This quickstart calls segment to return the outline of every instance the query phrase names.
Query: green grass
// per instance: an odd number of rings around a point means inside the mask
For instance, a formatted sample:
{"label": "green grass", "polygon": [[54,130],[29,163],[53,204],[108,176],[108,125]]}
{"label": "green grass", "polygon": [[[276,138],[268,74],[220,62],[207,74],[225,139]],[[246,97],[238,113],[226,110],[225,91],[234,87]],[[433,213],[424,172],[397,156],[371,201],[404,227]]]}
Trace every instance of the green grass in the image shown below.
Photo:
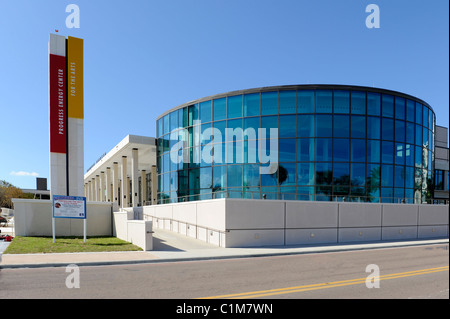
{"label": "green grass", "polygon": [[28,237],[16,236],[12,241],[4,252],[4,254],[20,254],[43,253],[59,253],[82,252],[96,252],[119,251],[141,251],[141,248],[128,242],[122,240],[115,237],[88,237],[85,244],[83,237],[56,237],[55,244],[52,237]]}

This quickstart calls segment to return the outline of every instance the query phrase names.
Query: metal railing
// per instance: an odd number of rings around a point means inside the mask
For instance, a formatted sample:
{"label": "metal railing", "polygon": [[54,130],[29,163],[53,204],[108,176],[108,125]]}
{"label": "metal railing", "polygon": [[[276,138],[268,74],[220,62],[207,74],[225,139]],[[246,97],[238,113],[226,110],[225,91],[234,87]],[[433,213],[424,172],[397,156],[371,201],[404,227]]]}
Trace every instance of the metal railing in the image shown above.
{"label": "metal railing", "polygon": [[316,201],[347,202],[374,203],[387,203],[410,204],[449,204],[444,202],[439,202],[433,199],[423,200],[419,203],[415,198],[407,197],[403,198],[393,197],[378,197],[354,195],[340,195],[318,194],[285,193],[273,192],[247,191],[222,190],[220,191],[198,194],[179,196],[175,198],[160,198],[157,200],[157,204],[177,203],[211,199],[226,198],[256,199],[269,200],[293,200]]}

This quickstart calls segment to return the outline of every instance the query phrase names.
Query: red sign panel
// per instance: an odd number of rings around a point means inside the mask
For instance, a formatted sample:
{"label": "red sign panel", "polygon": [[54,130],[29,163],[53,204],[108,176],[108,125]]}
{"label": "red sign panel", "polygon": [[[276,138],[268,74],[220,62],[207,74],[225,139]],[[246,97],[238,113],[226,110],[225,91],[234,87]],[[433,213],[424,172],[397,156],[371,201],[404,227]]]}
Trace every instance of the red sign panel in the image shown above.
{"label": "red sign panel", "polygon": [[66,57],[57,55],[50,54],[49,71],[49,88],[50,120],[50,152],[61,153],[67,153],[67,122],[66,91]]}

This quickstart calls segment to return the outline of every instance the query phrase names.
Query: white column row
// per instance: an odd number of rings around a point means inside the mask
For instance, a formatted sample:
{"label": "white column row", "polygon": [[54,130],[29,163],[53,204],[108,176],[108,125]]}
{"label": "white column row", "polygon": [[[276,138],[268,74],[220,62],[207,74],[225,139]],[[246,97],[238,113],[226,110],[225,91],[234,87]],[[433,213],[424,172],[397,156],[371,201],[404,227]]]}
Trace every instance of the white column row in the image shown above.
{"label": "white column row", "polygon": [[[146,205],[147,191],[147,170],[140,170],[141,184],[139,188],[139,172],[138,168],[139,162],[138,153],[138,149],[132,149],[131,166],[131,172],[127,171],[128,158],[122,155],[121,163],[114,162],[112,167],[106,167],[106,170],[101,172],[89,181],[85,181],[85,195],[88,201],[115,202],[119,204],[121,208],[128,207],[136,207],[139,205]],[[156,167],[154,166],[150,170],[151,176],[151,203],[154,204],[156,200]],[[139,203],[139,192],[141,199]],[[131,181],[131,190],[130,187],[130,179]]]}

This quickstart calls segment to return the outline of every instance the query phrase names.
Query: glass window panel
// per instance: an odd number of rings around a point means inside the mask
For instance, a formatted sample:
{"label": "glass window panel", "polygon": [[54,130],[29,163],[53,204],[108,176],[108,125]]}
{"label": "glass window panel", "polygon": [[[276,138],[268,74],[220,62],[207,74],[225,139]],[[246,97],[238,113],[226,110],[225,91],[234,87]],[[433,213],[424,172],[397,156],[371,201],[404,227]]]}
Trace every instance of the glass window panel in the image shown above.
{"label": "glass window panel", "polygon": [[418,124],[422,124],[423,112],[423,107],[421,103],[416,102],[416,116],[415,123]]}
{"label": "glass window panel", "polygon": [[429,132],[427,128],[425,127],[423,127],[423,136],[422,145],[425,147],[429,147],[429,136],[428,132]]}
{"label": "glass window panel", "polygon": [[[225,137],[227,142],[229,142],[232,140],[241,140],[244,138],[243,133],[242,126],[243,128],[243,120],[241,119],[236,119],[232,120],[228,120],[227,123],[227,128],[226,133]],[[228,134],[227,136],[227,132],[228,130]]]}
{"label": "glass window panel", "polygon": [[332,163],[328,162],[329,163],[316,163],[316,180],[315,184],[318,185],[331,185],[332,181]]}
{"label": "glass window panel", "polygon": [[395,117],[396,119],[405,120],[405,99],[400,97],[395,97]]}
{"label": "glass window panel", "polygon": [[214,192],[219,191],[226,189],[227,185],[227,167],[228,166],[225,165],[221,166],[214,166],[213,169],[213,190]]}
{"label": "glass window panel", "polygon": [[314,187],[310,187],[306,186],[307,187],[297,187],[297,200],[306,200],[304,201],[314,200]]}
{"label": "glass window panel", "polygon": [[407,203],[405,197],[405,189],[403,188],[394,188],[394,195],[393,202],[396,203],[400,203],[404,202]]}
{"label": "glass window panel", "polygon": [[336,185],[350,185],[350,178],[349,163],[334,163],[333,166],[333,184]]}
{"label": "glass window panel", "polygon": [[298,113],[314,113],[315,111],[315,92],[313,91],[298,91]]}
{"label": "glass window panel", "polygon": [[350,150],[349,144],[349,140],[347,139],[334,139],[334,161],[343,161],[348,162],[349,160],[349,148]]}
{"label": "glass window panel", "polygon": [[316,161],[330,161],[332,158],[332,139],[330,138],[317,138],[316,141]]}
{"label": "glass window panel", "polygon": [[350,129],[349,116],[345,115],[334,115],[334,124],[333,128],[334,132],[334,137],[349,137],[350,131]]}
{"label": "glass window panel", "polygon": [[423,107],[423,115],[422,122],[423,126],[428,128],[428,109],[424,104]]}
{"label": "glass window panel", "polygon": [[405,167],[403,166],[395,166],[394,177],[394,187],[405,187]]}
{"label": "glass window panel", "polygon": [[351,156],[350,161],[353,162],[365,162],[366,160],[366,141],[361,139],[352,139],[351,142]]}
{"label": "glass window panel", "polygon": [[[274,186],[278,185],[278,174],[279,170],[277,168],[277,171],[275,173],[271,174],[260,174],[261,182],[261,186]],[[262,189],[261,189],[262,191],[264,190]]]}
{"label": "glass window panel", "polygon": [[242,187],[243,173],[243,165],[228,165],[228,172],[227,177],[228,187]]}
{"label": "glass window panel", "polygon": [[380,118],[376,117],[369,117],[371,116],[367,117],[367,138],[374,139],[380,139],[381,135],[381,129]]}
{"label": "glass window panel", "polygon": [[415,126],[416,130],[415,139],[415,144],[421,146],[422,144],[423,132],[422,127],[421,125],[417,125]]}
{"label": "glass window panel", "polygon": [[[265,117],[261,117],[261,128],[265,128],[266,130],[265,132],[266,136],[264,137],[269,138],[270,138],[270,130],[271,128],[275,128],[278,129],[278,116],[263,116]],[[262,137],[258,135],[258,138],[262,138],[263,136]],[[264,132],[261,132],[261,136],[263,133]]]}
{"label": "glass window panel", "polygon": [[406,120],[412,122],[416,121],[415,120],[415,102],[411,100],[407,99],[406,102]]}
{"label": "glass window panel", "polygon": [[370,115],[374,115],[378,116],[381,115],[381,98],[380,94],[376,93],[372,93],[370,92],[368,93],[367,94],[367,114]]}
{"label": "glass window panel", "polygon": [[366,114],[366,92],[352,91],[351,94],[351,113],[354,114]]}
{"label": "glass window panel", "polygon": [[385,117],[394,117],[394,97],[390,95],[384,94],[382,96],[382,115]]}
{"label": "glass window panel", "polygon": [[169,120],[170,122],[169,115],[168,113],[165,117],[164,115],[163,122],[163,134],[168,134],[170,131]]}
{"label": "glass window panel", "polygon": [[332,129],[333,119],[332,115],[316,115],[316,136],[319,137],[332,137],[333,130]]}
{"label": "glass window panel", "polygon": [[422,147],[418,146],[416,146],[415,149],[415,166],[419,168],[423,167],[422,166],[423,160],[423,154]]}
{"label": "glass window panel", "polygon": [[251,93],[253,94],[248,94],[244,95],[244,116],[255,116],[260,115],[260,93]]}
{"label": "glass window panel", "polygon": [[395,123],[395,141],[401,142],[405,142],[405,122],[400,120],[396,120]]}
{"label": "glass window panel", "polygon": [[412,144],[414,144],[415,132],[415,127],[414,123],[406,122],[406,142]]}
{"label": "glass window panel", "polygon": [[162,136],[163,134],[163,118],[160,118],[157,122],[158,132],[158,136],[157,136],[158,138]]}
{"label": "glass window panel", "polygon": [[365,164],[353,163],[351,163],[350,173],[351,179],[351,185],[356,186],[363,186],[365,185],[366,171],[365,173],[366,166]]}
{"label": "glass window panel", "polygon": [[200,169],[190,169],[189,172],[189,188],[192,189],[199,189],[200,187]]}
{"label": "glass window panel", "polygon": [[351,116],[351,137],[356,138],[365,138],[366,136],[366,117],[362,116]]}
{"label": "glass window panel", "polygon": [[326,90],[317,90],[316,93],[316,113],[332,113],[332,91]]}
{"label": "glass window panel", "polygon": [[206,124],[202,124],[201,127],[200,141],[200,145],[202,145],[210,143],[213,139],[213,135],[208,134],[204,134],[206,130],[211,128],[212,127],[212,123],[208,123]]}
{"label": "glass window panel", "polygon": [[242,113],[243,105],[243,99],[242,95],[238,95],[236,96],[232,96],[228,97],[228,118],[233,118],[242,117],[243,111]]}
{"label": "glass window panel", "polygon": [[296,115],[280,115],[279,119],[279,123],[280,123],[278,136],[282,138],[283,137],[296,137],[297,129],[296,125],[297,117]]}
{"label": "glass window panel", "polygon": [[279,146],[278,144],[279,150],[279,162],[295,162],[296,160],[296,144],[297,140],[295,138],[293,139],[280,139],[278,140]]}
{"label": "glass window panel", "polygon": [[226,134],[225,136],[226,131],[225,130],[227,126],[227,123],[224,119],[223,121],[213,122],[213,124],[212,124],[214,128],[220,131],[221,139],[222,140],[216,140],[213,142],[217,143],[220,142],[225,141]]}
{"label": "glass window panel", "polygon": [[211,121],[212,119],[212,112],[211,108],[212,102],[210,101],[200,102],[200,117],[201,123],[206,123]]}
{"label": "glass window panel", "polygon": [[249,117],[245,118],[244,119],[244,131],[247,130],[247,134],[244,137],[244,139],[252,139],[253,132],[256,139],[257,137],[258,139],[258,130],[260,127],[260,117]]}
{"label": "glass window panel", "polygon": [[414,166],[414,145],[408,144],[406,144],[405,147],[405,164],[410,166]]}
{"label": "glass window panel", "polygon": [[332,199],[332,186],[316,186],[316,193],[315,197],[316,201],[331,201]]}
{"label": "glass window panel", "polygon": [[198,104],[194,104],[194,105],[189,106],[188,115],[188,124],[189,126],[194,125],[194,122],[199,120],[199,108]]}
{"label": "glass window panel", "polygon": [[279,91],[279,113],[282,114],[291,114],[289,113],[295,114],[296,112],[296,91]]}
{"label": "glass window panel", "polygon": [[296,185],[296,163],[281,163],[279,164],[278,173],[279,185],[286,186],[291,186]]}
{"label": "glass window panel", "polygon": [[367,161],[373,163],[380,163],[381,158],[380,147],[380,141],[376,140],[368,140],[367,143]]}
{"label": "glass window panel", "polygon": [[297,181],[298,185],[314,185],[314,175],[315,171],[314,167],[314,163],[298,163],[297,166]]}
{"label": "glass window panel", "polygon": [[261,115],[273,115],[278,113],[278,92],[265,92],[261,93]]}
{"label": "glass window panel", "polygon": [[174,111],[170,113],[170,132],[171,132],[176,129],[177,129],[178,121],[178,111]]}
{"label": "glass window panel", "polygon": [[367,167],[367,172],[366,170],[367,176],[366,181],[368,189],[376,188],[380,187],[381,183],[381,166],[378,164],[368,164]]}
{"label": "glass window panel", "polygon": [[414,167],[406,167],[405,178],[405,187],[408,188],[414,188]]}
{"label": "glass window panel", "polygon": [[388,164],[392,164],[394,160],[394,142],[382,141],[382,163]]}
{"label": "glass window panel", "polygon": [[216,121],[226,119],[227,109],[227,101],[225,97],[224,98],[218,99],[213,100],[213,117],[214,121]]}
{"label": "glass window panel", "polygon": [[203,167],[205,168],[200,168],[200,188],[205,189],[211,189],[212,187],[212,167]]}
{"label": "glass window panel", "polygon": [[396,143],[395,146],[395,164],[404,165],[405,165],[406,155],[405,144],[401,143]]}
{"label": "glass window panel", "polygon": [[381,188],[381,202],[384,203],[393,203],[393,189],[391,188]]}
{"label": "glass window panel", "polygon": [[393,172],[394,166],[392,165],[382,165],[381,170],[381,186],[386,187],[391,187],[393,186],[393,182],[394,170]]}
{"label": "glass window panel", "polygon": [[334,93],[334,113],[342,113],[349,114],[350,112],[350,92],[348,91],[343,91],[335,90]]}
{"label": "glass window panel", "polygon": [[394,140],[394,119],[384,118],[382,120],[382,139],[385,140]]}
{"label": "glass window panel", "polygon": [[315,133],[315,120],[314,115],[298,115],[297,117],[298,123],[297,137],[314,137]]}
{"label": "glass window panel", "polygon": [[297,157],[297,161],[302,162],[314,161],[314,143],[315,139],[313,138],[301,138],[297,140],[298,145],[297,149],[298,153]]}
{"label": "glass window panel", "polygon": [[244,165],[244,187],[256,187],[260,186],[260,173],[259,168],[260,170],[260,165],[258,164],[248,164]]}
{"label": "glass window panel", "polygon": [[184,108],[182,108],[178,110],[178,122],[177,127],[181,128],[184,127],[183,124],[183,112]]}

